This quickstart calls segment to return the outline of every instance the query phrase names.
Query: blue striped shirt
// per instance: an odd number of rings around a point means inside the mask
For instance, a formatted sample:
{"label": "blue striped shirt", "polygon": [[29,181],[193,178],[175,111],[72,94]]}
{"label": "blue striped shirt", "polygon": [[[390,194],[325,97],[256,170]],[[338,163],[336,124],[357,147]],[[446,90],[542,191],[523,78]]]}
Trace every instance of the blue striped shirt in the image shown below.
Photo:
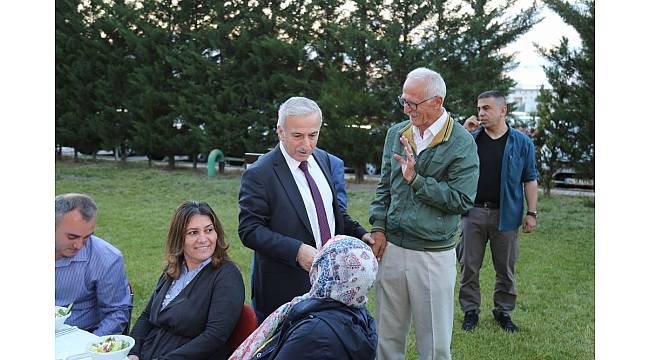
{"label": "blue striped shirt", "polygon": [[190,271],[188,271],[186,264],[183,264],[179,278],[173,281],[164,299],[161,307],[161,311],[191,282],[202,268],[212,261],[212,256],[202,262],[199,266]]}
{"label": "blue striped shirt", "polygon": [[109,243],[93,235],[88,240],[82,249],[74,257],[65,257],[55,261],[55,304],[59,306],[66,306],[73,303],[71,316],[67,319],[66,324],[73,325],[99,336],[111,334],[121,334],[128,322],[132,305],[121,252]]}

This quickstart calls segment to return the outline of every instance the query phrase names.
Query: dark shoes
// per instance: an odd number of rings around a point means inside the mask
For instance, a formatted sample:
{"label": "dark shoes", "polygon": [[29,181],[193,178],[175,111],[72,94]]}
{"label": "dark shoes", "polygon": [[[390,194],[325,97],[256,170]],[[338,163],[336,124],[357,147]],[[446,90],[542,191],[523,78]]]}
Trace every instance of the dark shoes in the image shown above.
{"label": "dark shoes", "polygon": [[[493,312],[494,317],[497,322],[502,329],[507,332],[516,332],[520,329],[512,322],[510,315],[506,313],[500,312]],[[464,325],[463,323],[463,327],[464,329]]]}
{"label": "dark shoes", "polygon": [[462,329],[465,331],[469,332],[471,331],[477,326],[479,318],[478,317],[478,312],[474,310],[471,310],[465,313],[465,315],[464,320],[462,324]]}
{"label": "dark shoes", "polygon": [[[504,331],[509,332],[516,332],[520,329],[513,323],[509,314],[501,312],[497,312],[493,311],[494,317],[498,324]],[[479,319],[478,315],[478,311],[474,310],[470,310],[465,313],[464,319],[462,325],[462,329],[467,332],[470,332],[474,330],[478,324]]]}

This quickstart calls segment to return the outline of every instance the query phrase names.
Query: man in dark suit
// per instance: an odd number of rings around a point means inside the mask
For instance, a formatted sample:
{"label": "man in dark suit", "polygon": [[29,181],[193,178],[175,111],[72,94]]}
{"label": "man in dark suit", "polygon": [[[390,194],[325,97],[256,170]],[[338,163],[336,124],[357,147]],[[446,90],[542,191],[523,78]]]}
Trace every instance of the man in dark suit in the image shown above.
{"label": "man in dark suit", "polygon": [[316,148],[322,119],[321,110],[314,101],[301,97],[291,97],[279,109],[277,131],[280,142],[273,150],[262,156],[242,174],[239,201],[240,210],[238,232],[243,244],[255,251],[254,258],[252,296],[260,322],[278,307],[294,297],[308,292],[310,288],[309,271],[315,255],[324,243],[336,234],[345,234],[359,238],[372,245],[374,242],[367,231],[338,205],[327,152]]}

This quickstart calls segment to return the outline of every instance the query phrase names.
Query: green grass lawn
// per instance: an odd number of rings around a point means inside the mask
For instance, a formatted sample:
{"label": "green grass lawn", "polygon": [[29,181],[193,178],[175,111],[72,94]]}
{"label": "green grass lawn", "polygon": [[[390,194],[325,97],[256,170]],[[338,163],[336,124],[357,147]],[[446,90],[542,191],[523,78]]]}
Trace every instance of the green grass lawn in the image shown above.
{"label": "green grass lawn", "polygon": [[[494,274],[488,249],[481,274],[482,302],[479,326],[472,334],[461,331],[462,313],[456,303],[452,355],[456,359],[591,359],[595,358],[594,341],[594,290],[595,258],[594,199],[555,196],[551,198],[540,197],[538,226],[534,234],[521,234],[520,255],[516,268],[519,296],[513,319],[522,330],[516,334],[506,334],[498,328],[491,315]],[[56,164],[55,193],[82,192],[93,196],[99,207],[96,234],[118,247],[125,257],[127,275],[133,286],[135,294],[132,324],[144,308],[162,268],[164,243],[170,220],[175,208],[181,201],[189,199],[208,201],[224,225],[231,256],[239,265],[244,276],[248,300],[250,294],[249,277],[252,251],[242,246],[237,234],[239,172],[208,180],[205,170],[148,168],[145,163],[128,163],[126,167],[112,162],[80,163],[59,160]],[[367,209],[374,192],[374,184],[349,184],[349,213],[364,225],[368,225]],[[407,359],[417,359],[413,334],[410,334]],[[374,313],[374,297],[372,293],[368,308]]]}

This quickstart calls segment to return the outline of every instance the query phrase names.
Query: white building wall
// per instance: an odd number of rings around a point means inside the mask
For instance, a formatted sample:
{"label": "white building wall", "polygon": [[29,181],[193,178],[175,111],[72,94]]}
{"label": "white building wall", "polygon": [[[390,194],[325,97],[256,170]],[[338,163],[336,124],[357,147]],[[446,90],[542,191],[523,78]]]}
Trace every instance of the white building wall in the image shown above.
{"label": "white building wall", "polygon": [[529,113],[537,111],[537,98],[539,95],[539,87],[520,87],[518,86],[511,91],[506,100],[510,103],[516,103],[515,108],[513,109],[509,109],[509,111],[518,111],[525,112]]}

